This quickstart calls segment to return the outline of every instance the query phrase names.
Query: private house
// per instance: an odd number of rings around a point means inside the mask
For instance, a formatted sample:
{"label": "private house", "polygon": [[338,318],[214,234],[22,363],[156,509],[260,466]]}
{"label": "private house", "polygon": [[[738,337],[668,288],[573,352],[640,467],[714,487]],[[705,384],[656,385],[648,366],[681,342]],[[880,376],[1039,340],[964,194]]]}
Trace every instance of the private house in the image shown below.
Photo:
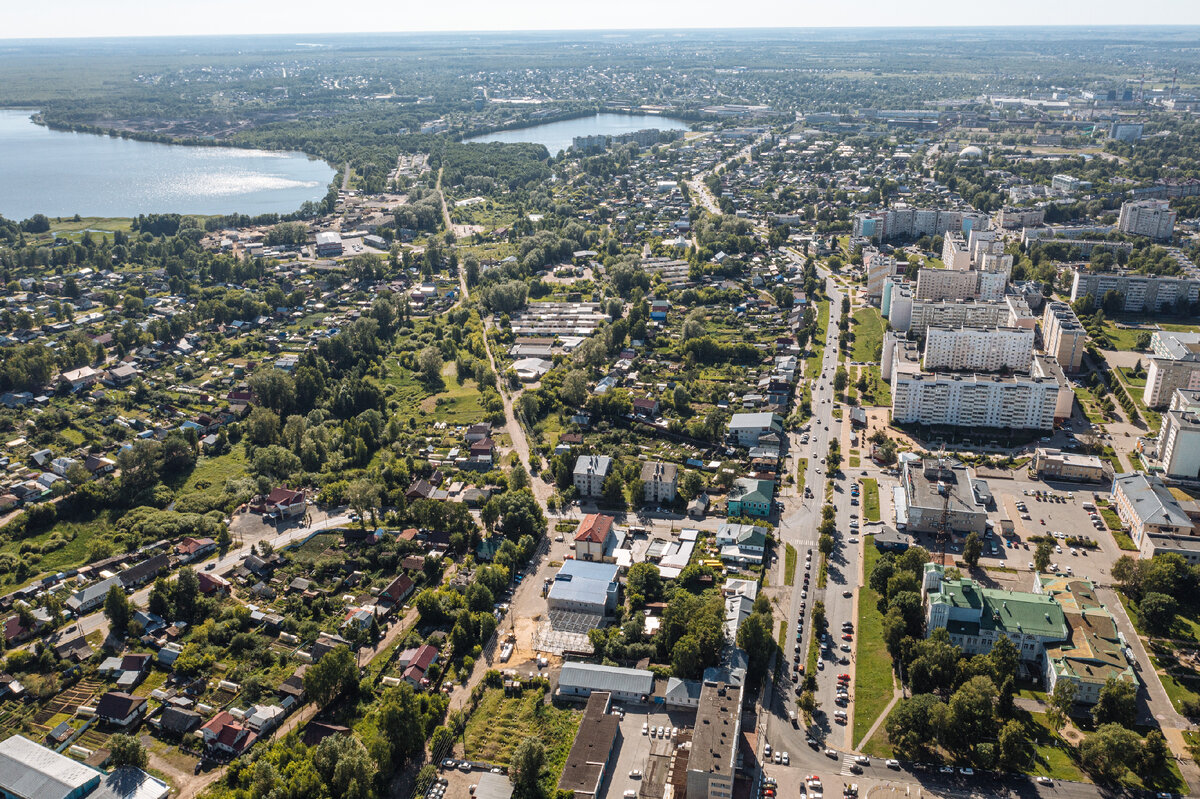
{"label": "private house", "polygon": [[430,644],[425,644],[420,647],[402,653],[398,661],[403,669],[402,678],[415,688],[420,688],[428,684],[427,674],[430,668],[438,659],[438,649]]}
{"label": "private house", "polygon": [[281,487],[273,489],[266,497],[260,497],[258,502],[252,504],[250,511],[261,514],[275,514],[282,518],[289,518],[302,516],[307,508],[307,500],[304,492]]}
{"label": "private house", "polygon": [[96,706],[96,717],[100,722],[123,728],[127,728],[139,722],[147,710],[147,699],[121,691],[110,691],[102,696]]}
{"label": "private house", "polygon": [[216,542],[210,538],[204,538],[184,537],[175,547],[175,551],[184,562],[195,562],[216,551]]}
{"label": "private house", "polygon": [[737,413],[731,417],[728,427],[728,437],[730,441],[740,447],[748,449],[758,445],[760,436],[770,433],[783,434],[782,423],[778,414],[771,412],[757,412],[755,413]]}
{"label": "private house", "polygon": [[231,757],[238,756],[251,746],[257,738],[257,734],[241,724],[229,711],[221,711],[200,728],[201,737],[206,747],[212,752]]}
{"label": "private house", "polygon": [[715,543],[723,561],[741,564],[758,564],[762,563],[767,541],[767,528],[753,525],[724,523],[720,526],[715,537]]}
{"label": "private house", "polygon": [[99,380],[101,373],[90,366],[84,366],[77,369],[66,371],[60,374],[57,382],[61,385],[64,384],[69,385],[72,392],[76,392],[93,385]]}
{"label": "private house", "polygon": [[602,561],[615,546],[615,536],[613,530],[614,518],[603,514],[588,514],[581,522],[575,536],[574,543],[575,555],[578,560],[589,561]]}
{"label": "private house", "polygon": [[102,605],[109,589],[115,586],[121,587],[121,581],[119,576],[114,576],[87,586],[77,591],[65,601],[66,608],[77,616],[81,616],[94,610]]}

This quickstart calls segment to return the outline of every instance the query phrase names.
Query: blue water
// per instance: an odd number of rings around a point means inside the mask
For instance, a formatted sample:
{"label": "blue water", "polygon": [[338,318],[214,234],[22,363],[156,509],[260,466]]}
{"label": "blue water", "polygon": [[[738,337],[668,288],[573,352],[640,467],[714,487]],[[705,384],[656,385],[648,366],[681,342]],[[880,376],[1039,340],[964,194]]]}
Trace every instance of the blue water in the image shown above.
{"label": "blue water", "polygon": [[0,110],[0,215],[17,221],[39,213],[54,217],[74,215],[128,217],[143,213],[227,214],[289,213],[297,210],[304,201],[323,199],[335,171],[325,163],[302,154],[223,147],[196,147],[144,142],[91,134],[53,131],[30,121],[30,111]]}
{"label": "blue water", "polygon": [[671,130],[688,130],[688,123],[684,120],[665,116],[602,113],[587,117],[583,117],[497,132],[469,138],[466,142],[536,143],[545,145],[553,156],[570,147],[575,137],[602,134],[613,135],[646,129]]}

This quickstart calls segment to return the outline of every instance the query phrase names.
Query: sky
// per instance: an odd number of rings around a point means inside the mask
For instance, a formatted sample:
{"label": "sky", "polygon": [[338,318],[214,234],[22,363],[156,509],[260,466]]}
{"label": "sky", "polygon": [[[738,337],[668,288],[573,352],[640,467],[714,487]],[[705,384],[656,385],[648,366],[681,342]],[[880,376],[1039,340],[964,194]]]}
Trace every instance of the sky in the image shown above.
{"label": "sky", "polygon": [[1000,25],[1200,25],[1200,0],[1164,0],[1136,5],[1124,0],[1004,0],[998,4],[957,0],[631,0],[452,0],[444,3],[409,0],[199,0],[52,0],[46,2],[0,0],[4,18],[0,38],[44,38],[125,36],[442,31],[706,28],[995,26]]}

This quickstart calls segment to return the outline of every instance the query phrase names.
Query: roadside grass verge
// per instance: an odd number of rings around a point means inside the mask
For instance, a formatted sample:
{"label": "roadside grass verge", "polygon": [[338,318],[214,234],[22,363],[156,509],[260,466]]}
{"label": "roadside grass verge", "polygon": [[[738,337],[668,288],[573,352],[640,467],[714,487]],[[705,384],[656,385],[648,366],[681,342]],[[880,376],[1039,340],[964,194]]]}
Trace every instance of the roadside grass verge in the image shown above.
{"label": "roadside grass verge", "polygon": [[866,478],[861,481],[862,489],[862,504],[864,517],[869,521],[879,521],[881,512],[880,507],[880,500],[878,483],[876,479],[872,478]]}
{"label": "roadside grass verge", "polygon": [[878,609],[879,595],[869,587],[870,578],[880,555],[874,544],[874,536],[864,536],[863,541],[865,562],[864,571],[864,584],[859,590],[856,630],[856,672],[853,744],[858,746],[893,697],[893,669],[883,636],[883,616]]}
{"label": "roadside grass verge", "polygon": [[797,552],[794,546],[788,543],[785,549],[785,586],[794,586],[795,573],[797,562]]}

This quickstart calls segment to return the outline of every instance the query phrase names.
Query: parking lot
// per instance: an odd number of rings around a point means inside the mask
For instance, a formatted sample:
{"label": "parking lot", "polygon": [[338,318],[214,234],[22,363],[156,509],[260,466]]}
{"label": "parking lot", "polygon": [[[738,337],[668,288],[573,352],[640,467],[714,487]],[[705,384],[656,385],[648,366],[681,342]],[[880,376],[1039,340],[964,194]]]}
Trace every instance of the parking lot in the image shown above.
{"label": "parking lot", "polygon": [[[609,777],[598,799],[620,799],[626,790],[636,790],[640,796],[649,799],[663,796],[669,773],[671,759],[676,747],[690,741],[696,712],[684,710],[666,710],[647,705],[623,706],[626,712],[621,724],[621,738]],[[663,736],[642,734],[643,724],[657,732],[658,727],[664,728]],[[670,733],[673,727],[676,731],[673,738]]]}

